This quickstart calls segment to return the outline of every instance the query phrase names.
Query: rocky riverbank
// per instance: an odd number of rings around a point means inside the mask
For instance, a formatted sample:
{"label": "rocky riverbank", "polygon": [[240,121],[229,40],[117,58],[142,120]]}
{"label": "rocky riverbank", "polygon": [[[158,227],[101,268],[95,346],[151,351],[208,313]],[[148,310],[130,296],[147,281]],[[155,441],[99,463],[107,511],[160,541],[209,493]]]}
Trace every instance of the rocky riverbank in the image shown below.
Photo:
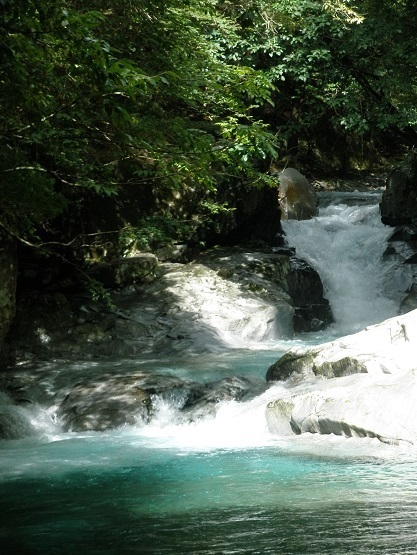
{"label": "rocky riverbank", "polygon": [[287,386],[285,394],[270,403],[267,408],[267,419],[270,430],[280,435],[308,433],[331,434],[360,437],[375,437],[386,443],[417,443],[417,360],[415,354],[415,346],[417,342],[417,310],[405,315],[393,318],[374,326],[370,326],[363,331],[317,347],[291,350],[268,369],[267,378],[270,382],[283,381]]}
{"label": "rocky riverbank", "polygon": [[31,295],[20,306],[11,335],[12,339],[10,347],[17,360],[40,358],[98,358],[118,356],[126,357],[144,355],[153,352],[208,352],[231,347],[244,347],[251,343],[262,342],[268,339],[289,338],[299,331],[316,331],[324,328],[333,321],[329,303],[324,297],[322,284],[317,272],[306,263],[297,259],[291,249],[273,248],[252,250],[239,247],[229,248],[216,248],[206,252],[191,263],[162,263],[154,268],[155,276],[151,282],[128,286],[112,293],[110,305],[95,303],[87,297],[66,296],[61,293]]}

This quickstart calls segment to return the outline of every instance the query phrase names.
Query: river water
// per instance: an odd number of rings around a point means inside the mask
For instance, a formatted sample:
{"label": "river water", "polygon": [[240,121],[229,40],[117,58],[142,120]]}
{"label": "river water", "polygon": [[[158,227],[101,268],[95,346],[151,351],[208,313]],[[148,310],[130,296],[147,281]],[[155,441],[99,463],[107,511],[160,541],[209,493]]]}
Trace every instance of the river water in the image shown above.
{"label": "river water", "polygon": [[[179,422],[175,399],[160,399],[151,422],[104,432],[63,433],[50,405],[44,400],[64,383],[88,371],[107,371],[111,365],[129,370],[133,362],[120,360],[103,363],[83,361],[64,365],[53,361],[39,371],[39,382],[44,385],[40,403],[16,408],[0,397],[0,412],[20,411],[18,423],[36,430],[30,437],[0,442],[0,553],[85,554],[141,553],[158,554],[338,554],[416,554],[417,537],[417,448],[381,444],[377,439],[311,435],[280,437],[269,434],[264,417],[265,407],[283,385],[278,383],[247,401],[219,403],[215,414],[194,422]],[[381,262],[389,230],[378,221],[378,193],[341,195],[323,194],[319,217],[307,222],[289,222],[285,224],[288,241],[297,248],[297,255],[308,259],[320,272],[336,318],[335,325],[321,335],[305,335],[290,341],[280,340],[205,356],[179,354],[175,360],[163,358],[135,361],[155,373],[208,382],[235,375],[263,380],[268,366],[293,345],[322,342],[395,315],[400,297],[386,286],[395,282],[398,290],[406,288],[408,278],[396,267]]]}

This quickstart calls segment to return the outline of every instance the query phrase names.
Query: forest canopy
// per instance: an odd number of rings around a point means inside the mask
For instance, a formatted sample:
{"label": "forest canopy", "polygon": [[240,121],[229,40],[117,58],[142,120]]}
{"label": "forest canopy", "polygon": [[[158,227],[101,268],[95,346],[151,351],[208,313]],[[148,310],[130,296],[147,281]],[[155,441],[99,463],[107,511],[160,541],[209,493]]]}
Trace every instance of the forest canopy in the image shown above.
{"label": "forest canopy", "polygon": [[[127,223],[138,234],[156,215],[164,221],[202,222],[212,214],[227,210],[227,203],[219,200],[217,191],[277,185],[270,168],[295,158],[316,171],[341,171],[370,168],[415,146],[417,117],[417,44],[415,37],[417,18],[414,2],[407,0],[282,0],[278,1],[256,0],[122,0],[114,4],[100,0],[0,0],[0,121],[0,225],[3,232],[29,245],[51,240],[66,220],[75,220],[67,229],[67,240],[83,229],[82,207],[106,198],[108,207],[129,189],[141,189],[142,211],[136,220]],[[182,234],[188,227],[172,225],[166,234]]]}

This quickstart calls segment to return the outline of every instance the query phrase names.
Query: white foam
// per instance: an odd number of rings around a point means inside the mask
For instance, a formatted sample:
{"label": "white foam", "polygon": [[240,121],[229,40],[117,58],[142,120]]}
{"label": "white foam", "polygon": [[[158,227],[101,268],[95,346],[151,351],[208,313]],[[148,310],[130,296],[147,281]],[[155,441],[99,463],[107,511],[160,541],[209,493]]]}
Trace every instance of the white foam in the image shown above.
{"label": "white foam", "polygon": [[332,204],[320,210],[320,215],[310,220],[282,222],[289,244],[296,247],[296,255],[308,261],[318,272],[322,280],[326,296],[330,302],[339,334],[345,334],[360,330],[366,326],[382,321],[396,314],[398,309],[398,299],[392,297],[392,286],[388,287],[390,281],[397,268],[397,262],[389,263],[382,258],[391,229],[381,223],[376,196],[371,205],[349,206],[345,204]]}

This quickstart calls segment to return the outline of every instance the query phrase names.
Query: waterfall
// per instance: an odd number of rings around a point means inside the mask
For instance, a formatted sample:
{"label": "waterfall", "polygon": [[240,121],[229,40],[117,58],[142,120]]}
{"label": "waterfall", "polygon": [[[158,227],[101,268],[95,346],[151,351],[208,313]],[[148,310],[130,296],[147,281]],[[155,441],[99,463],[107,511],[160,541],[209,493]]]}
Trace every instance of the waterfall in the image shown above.
{"label": "waterfall", "polygon": [[382,258],[387,245],[387,239],[392,232],[391,228],[383,225],[380,220],[379,207],[380,193],[323,193],[319,195],[319,215],[313,219],[301,221],[291,220],[282,223],[289,245],[296,248],[296,256],[306,260],[318,271],[323,283],[325,295],[330,302],[336,322],[335,327],[338,334],[352,333],[397,314],[399,302],[398,293],[393,291],[392,283],[398,289],[406,290],[407,284],[406,274],[398,267],[396,262],[387,262]]}

